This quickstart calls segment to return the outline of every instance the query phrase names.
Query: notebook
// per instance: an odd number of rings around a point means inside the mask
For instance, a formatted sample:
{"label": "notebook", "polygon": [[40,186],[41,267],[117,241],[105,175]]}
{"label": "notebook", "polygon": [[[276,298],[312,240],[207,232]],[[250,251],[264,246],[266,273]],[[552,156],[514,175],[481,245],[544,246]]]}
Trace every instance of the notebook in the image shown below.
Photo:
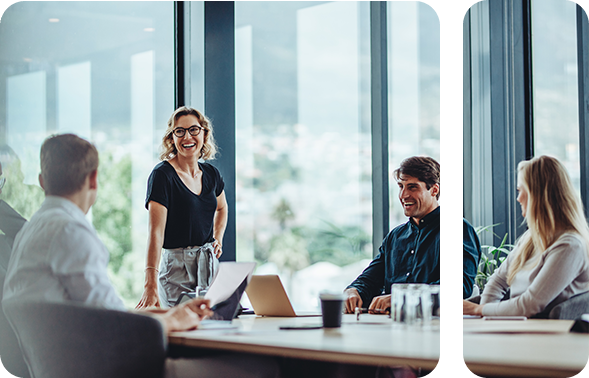
{"label": "notebook", "polygon": [[295,312],[278,275],[253,275],[249,284],[246,288],[246,292],[256,315],[265,316],[285,317],[308,316],[321,316],[321,311],[315,311]]}

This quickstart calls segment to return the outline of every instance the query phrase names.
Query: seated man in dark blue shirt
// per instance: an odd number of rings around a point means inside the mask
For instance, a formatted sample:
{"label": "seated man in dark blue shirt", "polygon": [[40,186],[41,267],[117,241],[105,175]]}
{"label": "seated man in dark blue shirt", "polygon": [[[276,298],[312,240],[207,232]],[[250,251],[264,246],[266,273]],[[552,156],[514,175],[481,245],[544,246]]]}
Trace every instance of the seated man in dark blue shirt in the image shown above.
{"label": "seated man in dark blue shirt", "polygon": [[472,296],[481,255],[481,248],[479,239],[473,226],[465,219],[463,219],[463,299],[466,299]]}
{"label": "seated man in dark blue shirt", "polygon": [[[376,257],[364,271],[345,291],[346,297],[345,307],[347,313],[353,313],[356,307],[368,307],[369,311],[376,312],[390,308],[390,292],[392,283],[417,283],[440,284],[440,211],[438,202],[440,193],[440,170],[438,162],[428,157],[411,157],[404,160],[394,174],[399,187],[399,198],[406,216],[410,218],[408,222],[393,229],[385,238]],[[465,273],[465,291],[471,291],[476,271],[476,264],[472,264]],[[475,243],[464,239],[465,247]],[[478,250],[475,245],[472,250]],[[480,247],[478,249],[480,257]]]}

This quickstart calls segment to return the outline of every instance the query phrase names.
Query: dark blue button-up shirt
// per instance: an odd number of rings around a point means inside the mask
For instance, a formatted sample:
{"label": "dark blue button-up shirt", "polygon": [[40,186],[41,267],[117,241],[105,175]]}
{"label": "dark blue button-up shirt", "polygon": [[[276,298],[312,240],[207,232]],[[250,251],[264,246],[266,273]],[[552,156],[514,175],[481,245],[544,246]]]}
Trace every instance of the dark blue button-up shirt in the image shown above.
{"label": "dark blue button-up shirt", "polygon": [[475,230],[469,222],[464,219],[463,222],[463,298],[465,299],[471,296],[475,282],[481,255],[481,249],[480,242]]}
{"label": "dark blue button-up shirt", "polygon": [[425,283],[432,284],[440,282],[440,261],[439,257],[440,245],[440,208],[438,207],[420,220],[418,225],[411,219],[406,223],[395,228],[387,235],[379,249],[379,253],[366,269],[349,287],[356,288],[363,301],[363,305],[367,307],[375,296],[390,294],[392,283]]}

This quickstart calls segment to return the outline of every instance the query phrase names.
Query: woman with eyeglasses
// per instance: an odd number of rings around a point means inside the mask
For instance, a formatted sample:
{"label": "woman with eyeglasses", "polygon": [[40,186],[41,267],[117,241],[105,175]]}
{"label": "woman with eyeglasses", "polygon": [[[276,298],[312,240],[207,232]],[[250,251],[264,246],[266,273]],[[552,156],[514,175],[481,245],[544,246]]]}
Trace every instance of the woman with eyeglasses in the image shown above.
{"label": "woman with eyeglasses", "polygon": [[170,117],[162,142],[161,162],[156,165],[148,179],[146,206],[149,212],[149,230],[144,292],[137,308],[156,307],[168,308],[174,305],[183,291],[194,291],[197,286],[203,289],[208,288],[216,271],[218,260],[222,253],[222,243],[227,222],[228,212],[223,180],[218,170],[210,164],[204,161],[213,159],[217,150],[211,123],[201,112],[189,107],[180,107]]}

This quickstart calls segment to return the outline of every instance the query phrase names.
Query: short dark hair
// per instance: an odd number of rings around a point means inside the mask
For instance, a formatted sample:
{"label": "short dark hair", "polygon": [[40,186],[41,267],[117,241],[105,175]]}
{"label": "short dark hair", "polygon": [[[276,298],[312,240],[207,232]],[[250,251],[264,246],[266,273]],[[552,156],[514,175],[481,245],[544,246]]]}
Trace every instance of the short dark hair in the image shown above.
{"label": "short dark hair", "polygon": [[[435,184],[440,184],[440,166],[438,162],[431,157],[419,156],[415,156],[404,159],[401,163],[399,168],[394,171],[395,180],[400,180],[400,176],[403,175],[411,176],[417,178],[419,181],[424,182],[428,190]],[[436,198],[439,199],[439,190]]]}
{"label": "short dark hair", "polygon": [[87,176],[91,173],[97,170],[99,162],[97,150],[93,144],[73,134],[62,134],[60,135],[52,135],[45,140],[41,148],[40,158],[41,160],[41,174],[43,181],[45,193],[48,195],[56,195],[60,196],[74,194],[82,188]]}

